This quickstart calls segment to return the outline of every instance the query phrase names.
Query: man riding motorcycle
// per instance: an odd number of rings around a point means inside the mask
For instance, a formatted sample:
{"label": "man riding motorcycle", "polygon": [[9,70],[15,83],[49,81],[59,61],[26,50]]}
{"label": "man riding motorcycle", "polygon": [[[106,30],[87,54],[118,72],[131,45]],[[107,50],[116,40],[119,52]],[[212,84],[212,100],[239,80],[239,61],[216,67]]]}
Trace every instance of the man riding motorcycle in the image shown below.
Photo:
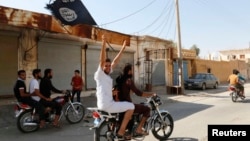
{"label": "man riding motorcycle", "polygon": [[[147,97],[156,96],[156,94],[154,93],[147,93],[143,92],[137,88],[136,87],[133,80],[132,81],[133,72],[133,68],[132,64],[128,63],[127,63],[123,69],[123,74],[121,75],[116,78],[116,85],[118,92],[117,94],[118,98],[117,100],[121,101],[125,101],[132,102],[131,93],[130,94],[131,90],[133,92],[138,96],[143,97]],[[150,109],[149,107],[142,104],[135,104],[134,102],[135,108],[134,113],[141,114],[142,116],[142,117],[137,128],[135,133],[139,136],[147,135],[149,134],[142,129],[144,125],[144,124],[150,115]],[[128,124],[129,127],[127,128],[130,128],[133,125]],[[128,138],[130,138],[129,136]]]}
{"label": "man riding motorcycle", "polygon": [[240,96],[242,96],[244,99],[245,97],[244,92],[244,88],[242,84],[240,84],[239,78],[238,73],[239,75],[239,71],[237,69],[233,69],[233,74],[229,75],[227,82],[228,81],[229,82],[229,86],[233,86],[239,89],[240,89],[240,94],[239,92]]}
{"label": "man riding motorcycle", "polygon": [[245,82],[246,81],[244,77],[241,76],[239,71],[237,71],[238,81],[237,87],[239,88],[242,93],[242,94],[245,99],[244,86],[243,85]]}

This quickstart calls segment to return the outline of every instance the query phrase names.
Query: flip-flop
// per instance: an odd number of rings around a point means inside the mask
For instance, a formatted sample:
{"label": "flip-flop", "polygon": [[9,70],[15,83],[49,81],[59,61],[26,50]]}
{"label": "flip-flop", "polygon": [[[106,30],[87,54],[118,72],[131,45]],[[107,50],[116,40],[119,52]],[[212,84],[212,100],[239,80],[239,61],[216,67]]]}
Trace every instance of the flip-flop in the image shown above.
{"label": "flip-flop", "polygon": [[144,131],[140,132],[142,133],[135,132],[135,136],[145,136],[150,134]]}
{"label": "flip-flop", "polygon": [[46,125],[40,125],[39,128],[42,129],[46,128]]}
{"label": "flip-flop", "polygon": [[126,135],[121,135],[117,134],[117,137],[118,141],[122,141],[131,140],[132,139],[131,135],[125,134]]}
{"label": "flip-flop", "polygon": [[46,128],[46,123],[41,124],[40,122],[39,127],[41,129]]}
{"label": "flip-flop", "polygon": [[131,134],[125,133],[124,138],[126,140],[131,140],[132,138]]}
{"label": "flip-flop", "polygon": [[121,135],[117,134],[117,140],[120,141],[125,140],[123,135]]}

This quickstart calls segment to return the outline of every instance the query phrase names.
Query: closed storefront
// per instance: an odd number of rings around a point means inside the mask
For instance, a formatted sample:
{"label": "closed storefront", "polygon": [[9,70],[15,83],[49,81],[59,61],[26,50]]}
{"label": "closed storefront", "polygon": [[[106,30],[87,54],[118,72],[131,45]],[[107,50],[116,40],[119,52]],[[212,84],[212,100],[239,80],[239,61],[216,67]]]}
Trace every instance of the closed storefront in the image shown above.
{"label": "closed storefront", "polygon": [[165,61],[163,60],[154,60],[153,63],[152,78],[152,84],[153,86],[158,85],[165,85]]}
{"label": "closed storefront", "polygon": [[[99,64],[100,48],[100,46],[94,45],[89,45],[89,46],[86,52],[86,69],[87,67],[86,74],[86,83],[87,89],[95,89],[96,87],[96,83],[94,79],[94,74],[96,71]],[[129,63],[133,64],[134,62],[134,52],[130,52],[126,51],[125,53],[124,51],[119,62],[115,68],[115,69],[111,75],[111,76],[113,79],[117,77],[122,71],[122,69],[125,64],[125,63]],[[112,61],[117,54],[120,48],[119,48],[115,50],[110,49],[107,53],[108,58],[112,59],[110,60]]]}
{"label": "closed storefront", "polygon": [[17,78],[18,64],[18,34],[9,32],[7,33],[1,31],[0,34],[0,79],[0,95],[13,95],[13,87]]}
{"label": "closed storefront", "polygon": [[99,63],[100,47],[99,48],[92,46],[90,46],[86,51],[86,70],[87,68],[86,73],[86,82],[85,82],[87,90],[88,89],[95,89],[96,87],[96,85],[94,79],[94,74],[97,69]]}
{"label": "closed storefront", "polygon": [[70,86],[71,79],[74,74],[74,70],[78,68],[81,72],[82,65],[81,52],[81,44],[78,42],[73,42],[64,40],[48,39],[44,39],[39,42],[38,47],[38,68],[42,69],[42,75],[44,75],[44,69],[49,68],[53,69],[53,75],[52,82],[56,88],[61,89],[71,89],[71,84]]}

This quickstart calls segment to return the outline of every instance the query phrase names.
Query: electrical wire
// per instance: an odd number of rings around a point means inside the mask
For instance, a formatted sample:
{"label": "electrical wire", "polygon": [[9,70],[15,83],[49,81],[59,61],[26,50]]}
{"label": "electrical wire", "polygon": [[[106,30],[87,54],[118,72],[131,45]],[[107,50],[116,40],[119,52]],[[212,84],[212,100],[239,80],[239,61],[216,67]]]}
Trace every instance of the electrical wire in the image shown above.
{"label": "electrical wire", "polygon": [[99,26],[103,26],[117,22],[121,21],[136,14],[140,12],[145,9],[151,5],[156,1],[158,0],[154,0],[152,1],[142,8],[126,16],[115,20],[104,24],[99,25]]}
{"label": "electrical wire", "polygon": [[[159,16],[154,19],[150,24],[140,30],[135,32],[135,33],[139,33],[142,32],[155,24],[163,15],[168,7],[168,3],[163,9]],[[133,32],[132,34],[134,34]]]}
{"label": "electrical wire", "polygon": [[163,30],[164,32],[166,27],[167,27],[167,26],[169,22],[169,27],[166,31],[167,31],[165,35],[167,35],[164,37],[168,37],[168,35],[172,26],[173,22],[170,21],[174,21],[174,14],[175,16],[174,12],[170,15],[172,16],[167,16],[170,18],[168,19],[167,19],[165,23],[164,23],[162,28],[158,35],[159,38],[163,33]]}
{"label": "electrical wire", "polygon": [[[136,34],[138,35],[143,33],[149,35],[154,35],[155,37],[162,38],[168,37],[171,30],[171,29],[175,29],[171,26],[173,26],[174,20],[174,14],[175,16],[174,9],[174,2],[172,1],[168,1],[159,16],[148,25],[140,30],[137,31],[131,34]],[[150,30],[148,29],[152,29],[148,32],[145,30]],[[166,34],[162,35],[164,32],[165,34],[164,30],[165,32],[166,30]],[[155,27],[153,30],[152,27]]]}
{"label": "electrical wire", "polygon": [[[174,14],[175,16],[174,9],[173,7],[175,6],[169,6],[171,7],[168,12],[167,14],[166,14],[164,19],[167,19],[163,21],[160,26],[157,26],[158,29],[155,29],[155,31],[159,29],[160,30],[157,36],[158,37],[160,37],[165,30],[166,27],[168,26],[167,34],[166,35],[168,35],[171,28],[172,24],[174,20]],[[164,37],[163,35],[162,37]],[[167,37],[169,36],[165,36]]]}

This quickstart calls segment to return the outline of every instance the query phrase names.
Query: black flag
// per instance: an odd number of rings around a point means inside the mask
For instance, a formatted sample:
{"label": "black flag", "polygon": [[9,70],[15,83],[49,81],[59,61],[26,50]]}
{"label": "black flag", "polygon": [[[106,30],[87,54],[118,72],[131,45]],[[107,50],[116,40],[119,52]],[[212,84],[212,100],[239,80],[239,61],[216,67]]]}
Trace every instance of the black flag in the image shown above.
{"label": "black flag", "polygon": [[49,9],[56,18],[61,21],[62,24],[67,25],[86,24],[93,25],[97,25],[95,21],[90,14],[86,8],[81,1],[82,0],[56,0],[51,4],[47,4],[46,8]]}

